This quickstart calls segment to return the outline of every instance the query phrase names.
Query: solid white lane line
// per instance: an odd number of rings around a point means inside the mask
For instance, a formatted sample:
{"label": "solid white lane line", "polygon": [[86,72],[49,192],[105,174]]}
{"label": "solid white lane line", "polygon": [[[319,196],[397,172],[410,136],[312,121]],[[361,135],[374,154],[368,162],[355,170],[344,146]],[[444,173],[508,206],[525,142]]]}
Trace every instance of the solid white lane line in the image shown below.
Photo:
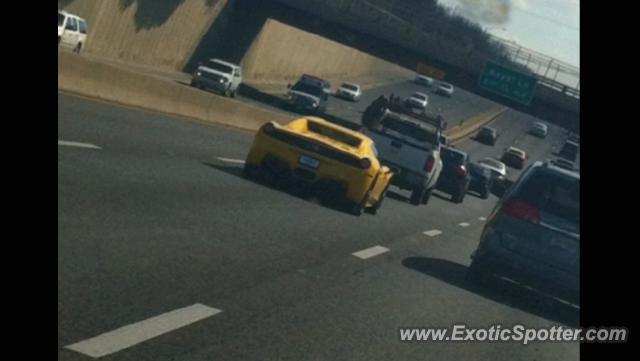
{"label": "solid white lane line", "polygon": [[442,231],[435,229],[433,230],[425,231],[424,234],[430,237],[434,237],[439,235],[442,234]]}
{"label": "solid white lane line", "polygon": [[76,142],[70,141],[58,140],[58,146],[67,146],[84,148],[95,149],[101,149],[100,147],[92,144],[86,143]]}
{"label": "solid white lane line", "polygon": [[225,158],[221,157],[217,157],[218,160],[228,163],[245,164],[245,160],[239,159]]}
{"label": "solid white lane line", "polygon": [[470,226],[470,223],[464,222],[462,222],[458,224],[460,227],[466,227]]}
{"label": "solid white lane line", "polygon": [[135,323],[120,328],[74,344],[64,347],[94,358],[102,357],[130,347],[153,338],[212,316],[223,311],[200,304],[194,304],[194,305],[172,311]]}
{"label": "solid white lane line", "polygon": [[353,253],[352,254],[352,255],[361,259],[366,259],[385,253],[389,251],[389,249],[378,245],[373,247],[369,248]]}
{"label": "solid white lane line", "polygon": [[481,221],[486,221],[486,217],[479,217],[478,219]]}

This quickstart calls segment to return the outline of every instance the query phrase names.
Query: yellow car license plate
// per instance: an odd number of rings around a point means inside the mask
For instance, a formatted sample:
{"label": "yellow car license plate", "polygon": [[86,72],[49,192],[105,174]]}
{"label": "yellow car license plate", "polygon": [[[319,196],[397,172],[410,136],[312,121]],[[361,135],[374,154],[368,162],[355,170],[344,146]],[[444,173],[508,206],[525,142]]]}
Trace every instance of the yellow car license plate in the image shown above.
{"label": "yellow car license plate", "polygon": [[303,155],[302,154],[299,158],[299,163],[313,169],[317,169],[320,165],[320,161],[314,158]]}

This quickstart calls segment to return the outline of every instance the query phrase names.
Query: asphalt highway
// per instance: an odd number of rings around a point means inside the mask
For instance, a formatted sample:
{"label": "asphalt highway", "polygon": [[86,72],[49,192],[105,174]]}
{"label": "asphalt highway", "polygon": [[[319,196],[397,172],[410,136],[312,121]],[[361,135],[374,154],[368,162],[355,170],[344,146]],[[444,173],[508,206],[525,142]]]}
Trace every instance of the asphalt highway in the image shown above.
{"label": "asphalt highway", "polygon": [[[88,355],[68,347],[82,342],[104,350],[104,360],[204,360],[578,360],[578,343],[467,343],[400,342],[399,327],[448,327],[458,322],[480,327],[521,324],[534,328],[558,324],[577,326],[579,309],[504,282],[484,289],[466,282],[463,278],[486,218],[498,199],[494,195],[485,201],[469,193],[462,204],[453,204],[446,194],[436,192],[427,206],[414,207],[408,203],[409,193],[393,188],[378,214],[358,217],[241,178],[241,166],[253,139],[250,133],[58,94],[58,360],[89,360]],[[457,146],[475,159],[498,155],[511,144],[527,150],[532,160],[549,158],[564,137],[562,130],[550,125],[550,135],[543,140],[524,133],[536,119],[510,110],[492,123],[501,134],[495,147],[468,140]],[[449,119],[464,119],[491,106],[491,102],[458,90],[451,99],[430,95],[430,106],[440,107]],[[179,321],[168,316],[157,323],[140,323],[192,305],[203,305],[217,313],[154,337],[148,336]],[[329,113],[357,121],[368,100],[354,104],[333,98]],[[369,98],[392,92],[403,97],[422,87],[411,83],[403,83],[367,91]],[[362,259],[352,253],[380,246],[381,254]],[[520,172],[509,169],[512,178]]]}

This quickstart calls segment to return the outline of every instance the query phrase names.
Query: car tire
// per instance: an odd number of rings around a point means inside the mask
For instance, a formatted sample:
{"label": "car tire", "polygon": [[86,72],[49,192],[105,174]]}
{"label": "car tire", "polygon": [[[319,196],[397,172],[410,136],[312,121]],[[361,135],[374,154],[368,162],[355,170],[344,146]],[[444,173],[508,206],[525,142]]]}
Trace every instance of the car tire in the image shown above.
{"label": "car tire", "polygon": [[484,199],[488,199],[490,191],[489,192],[489,188],[485,188],[482,192],[481,194],[481,198]]}
{"label": "car tire", "polygon": [[423,195],[421,200],[421,204],[425,205],[428,204],[429,201],[431,197],[433,189],[431,188],[427,190],[426,190]]}
{"label": "car tire", "polygon": [[380,195],[380,199],[379,200],[374,207],[373,206],[370,210],[373,215],[377,214],[377,212],[381,207],[384,200],[386,196],[387,190],[388,192],[389,185],[387,185]]}
{"label": "car tire", "polygon": [[236,90],[233,90],[230,94],[230,96],[231,98],[235,98],[236,96]]}
{"label": "car tire", "polygon": [[420,186],[413,190],[411,194],[410,201],[411,204],[416,206],[420,205],[421,202],[426,190],[424,187]]}
{"label": "car tire", "polygon": [[224,96],[227,97],[231,97],[232,92],[231,91],[229,88],[224,91]]}
{"label": "car tire", "polygon": [[352,202],[348,202],[347,205],[347,212],[351,214],[358,217],[362,215],[364,210],[364,206],[363,202],[358,203]]}
{"label": "car tire", "polygon": [[77,54],[80,54],[82,47],[82,43],[78,43],[74,49],[73,51]]}

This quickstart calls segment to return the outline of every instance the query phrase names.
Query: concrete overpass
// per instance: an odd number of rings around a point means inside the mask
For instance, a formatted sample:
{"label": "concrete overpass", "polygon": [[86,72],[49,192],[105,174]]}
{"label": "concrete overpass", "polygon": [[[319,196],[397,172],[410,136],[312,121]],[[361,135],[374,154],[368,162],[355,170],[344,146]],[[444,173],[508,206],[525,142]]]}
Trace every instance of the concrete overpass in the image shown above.
{"label": "concrete overpass", "polygon": [[398,54],[374,54],[394,62],[415,69],[419,61],[444,70],[447,74],[447,79],[459,86],[469,89],[518,109],[572,128],[579,128],[579,117],[580,99],[573,94],[551,87],[544,83],[539,83],[534,99],[529,106],[524,106],[484,91],[477,86],[478,78],[490,56],[477,48],[470,37],[455,37],[448,33],[428,34],[406,20],[386,10],[373,1],[359,0],[307,0],[303,2],[295,0],[272,0],[329,22],[335,23],[360,33],[380,39],[409,51],[392,51]]}

